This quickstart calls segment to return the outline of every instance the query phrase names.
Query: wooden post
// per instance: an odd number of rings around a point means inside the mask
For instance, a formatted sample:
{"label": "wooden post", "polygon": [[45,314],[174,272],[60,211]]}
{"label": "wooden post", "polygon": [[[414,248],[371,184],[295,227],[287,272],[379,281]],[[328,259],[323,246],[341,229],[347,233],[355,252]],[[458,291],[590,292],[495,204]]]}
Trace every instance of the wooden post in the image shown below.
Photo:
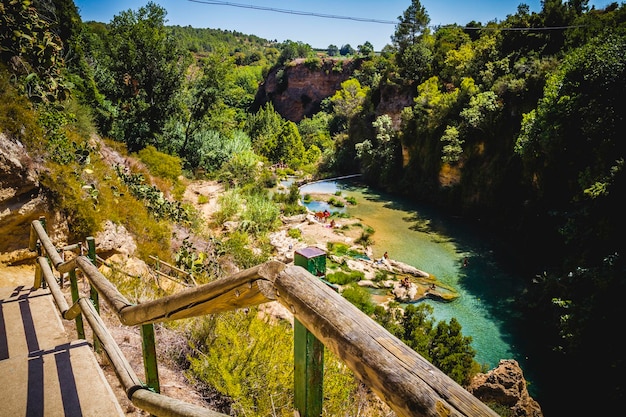
{"label": "wooden post", "polygon": [[[97,267],[95,237],[87,237],[86,239],[88,247],[88,257],[93,265]],[[96,289],[93,285],[90,285],[90,298],[93,304],[95,309],[98,314],[100,313],[99,302],[99,295]],[[96,335],[94,333],[94,351],[99,353],[101,350],[99,341]]]}
{"label": "wooden post", "polygon": [[[76,273],[75,268],[69,271],[70,281],[70,285],[73,304],[77,302],[79,298],[79,292]],[[84,324],[83,326],[82,314],[78,314],[75,319],[76,324],[77,336],[80,339],[85,339]]]}
{"label": "wooden post", "polygon": [[[323,392],[323,379],[324,345],[302,324],[294,318],[294,405],[301,417],[318,417],[322,415]],[[295,252],[294,259],[294,264],[302,267],[312,274],[319,277],[325,276],[325,266],[326,254],[323,250],[313,247],[308,247]]]}
{"label": "wooden post", "polygon": [[160,393],[160,386],[158,372],[158,368],[156,350],[156,346],[154,330],[154,325],[151,323],[142,325],[141,326],[142,346],[144,366],[146,379],[146,383],[155,393]]}
{"label": "wooden post", "polygon": [[[43,216],[42,215],[39,219],[40,222],[44,230],[47,234],[46,225],[46,218]],[[41,250],[41,244],[38,240],[37,247],[37,252],[38,256],[40,256],[42,251]],[[47,284],[44,279],[41,283],[41,288],[44,288],[44,290],[47,286]]]}

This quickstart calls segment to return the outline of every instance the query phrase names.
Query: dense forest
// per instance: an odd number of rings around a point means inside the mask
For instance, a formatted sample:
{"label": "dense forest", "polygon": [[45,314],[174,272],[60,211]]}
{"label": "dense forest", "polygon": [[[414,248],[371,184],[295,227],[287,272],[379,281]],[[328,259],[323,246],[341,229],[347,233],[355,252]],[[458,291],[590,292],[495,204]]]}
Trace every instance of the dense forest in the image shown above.
{"label": "dense forest", "polygon": [[[541,12],[533,12],[523,3],[503,21],[465,23],[432,28],[427,11],[418,0],[409,1],[387,46],[376,53],[367,40],[355,50],[349,44],[319,52],[299,41],[276,42],[236,32],[165,25],[167,11],[152,2],[137,10],[120,11],[111,22],[82,22],[72,0],[10,0],[0,3],[0,131],[21,141],[49,165],[42,180],[70,222],[73,240],[94,234],[106,218],[123,223],[138,236],[139,257],[157,254],[218,278],[222,270],[206,260],[226,256],[241,269],[266,261],[270,251],[266,233],[276,227],[280,215],[299,211],[292,195],[279,202],[265,191],[276,184],[277,173],[264,167],[280,163],[284,172],[315,177],[360,172],[370,185],[428,203],[497,234],[523,266],[527,279],[526,290],[517,296],[536,356],[546,357],[542,385],[552,388],[539,400],[547,416],[618,411],[624,398],[624,362],[614,329],[626,312],[620,299],[624,282],[624,220],[619,203],[624,191],[624,140],[626,105],[626,4],[611,3],[603,9],[590,8],[587,1],[543,0]],[[346,59],[354,63],[349,79],[320,105],[320,111],[297,122],[286,119],[268,102],[254,108],[256,92],[272,69],[287,90],[289,80],[281,78],[296,57],[314,71],[327,56],[337,60],[336,71],[343,71]],[[192,212],[175,201],[181,192],[181,177],[214,179],[227,185],[217,222],[240,219],[240,228],[202,252],[187,241],[170,247],[172,231],[164,219],[194,229]],[[286,385],[290,363],[279,355],[269,358],[243,351],[259,369],[275,369],[276,380],[269,383],[223,368],[227,354],[215,349],[213,358],[190,356],[187,364],[198,378],[223,375],[209,384],[243,414],[268,408],[270,399],[239,385],[238,375],[272,392],[284,394],[271,400],[289,404]],[[197,324],[188,337],[195,351],[207,346],[218,331],[233,337],[244,328],[270,350],[285,336],[282,328],[263,335],[249,316],[234,315]],[[125,173],[95,162],[94,132],[150,166],[150,172]],[[329,391],[328,416],[352,407],[358,385],[337,370]],[[438,327],[426,319],[427,312],[411,310],[395,321],[378,310],[378,320],[392,322],[398,335],[416,348],[426,344],[405,334],[416,323],[428,324],[426,333],[436,333]],[[413,99],[399,114],[385,114],[379,105],[390,90]],[[465,356],[446,369],[462,383],[477,369]],[[144,181],[148,174],[161,178],[155,184]],[[466,355],[466,340],[458,338]]]}

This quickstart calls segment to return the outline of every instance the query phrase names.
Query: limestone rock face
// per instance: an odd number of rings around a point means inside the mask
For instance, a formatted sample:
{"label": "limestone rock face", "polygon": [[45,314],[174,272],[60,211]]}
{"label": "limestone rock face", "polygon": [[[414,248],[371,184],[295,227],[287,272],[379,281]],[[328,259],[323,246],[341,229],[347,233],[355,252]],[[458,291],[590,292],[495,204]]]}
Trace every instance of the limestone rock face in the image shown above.
{"label": "limestone rock face", "polygon": [[[59,234],[59,230],[68,230],[58,225],[65,222],[59,217],[50,217],[50,205],[47,197],[41,188],[38,180],[40,167],[29,155],[21,142],[0,133],[0,235],[4,238],[0,239],[0,253],[24,252],[24,256],[28,257],[28,250],[24,251],[24,242],[28,242],[31,222],[46,215],[46,223],[49,235],[55,241],[64,241],[64,236]],[[14,256],[10,261],[15,262],[20,260]]]}
{"label": "limestone rock face", "polygon": [[479,374],[474,377],[468,389],[472,394],[485,403],[493,402],[511,408],[513,415],[520,417],[543,417],[540,405],[529,395],[526,385],[526,381],[517,361],[510,359],[500,361],[498,366],[485,374]]}
{"label": "limestone rock face", "polygon": [[304,59],[296,59],[287,66],[274,68],[268,75],[258,91],[252,107],[255,111],[270,101],[273,105],[275,110],[285,118],[296,123],[320,110],[320,104],[322,100],[333,95],[352,74],[354,70],[355,61],[349,60],[339,60],[328,58],[322,60],[322,68],[309,68],[305,63]]}

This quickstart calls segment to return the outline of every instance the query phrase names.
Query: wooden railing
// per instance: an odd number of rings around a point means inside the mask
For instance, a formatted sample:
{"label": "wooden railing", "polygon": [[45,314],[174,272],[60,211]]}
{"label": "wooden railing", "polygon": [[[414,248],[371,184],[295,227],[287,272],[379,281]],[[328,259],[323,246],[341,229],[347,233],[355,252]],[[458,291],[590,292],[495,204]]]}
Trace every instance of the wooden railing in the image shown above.
{"label": "wooden railing", "polygon": [[[316,341],[341,358],[360,380],[369,387],[400,416],[497,416],[496,413],[320,280],[302,267],[270,261],[222,279],[184,290],[176,294],[136,305],[129,302],[95,266],[95,243],[88,238],[89,257],[80,254],[65,262],[45,232],[45,223],[43,219],[32,222],[29,248],[40,251],[35,282],[37,287],[43,278],[48,285],[63,319],[76,319],[79,337],[83,337],[81,315],[85,316],[96,337],[94,348],[101,348],[109,358],[128,397],[134,405],[155,415],[170,416],[217,416],[221,414],[158,394],[158,377],[152,323],[162,322],[211,314],[253,306],[276,300],[293,312],[297,338],[299,324]],[[144,355],[147,384],[140,381],[104,325],[98,313],[98,297],[103,298],[125,326],[140,325],[144,338]],[[295,408],[301,417],[321,415],[321,404],[310,404],[321,400],[322,395],[306,393],[321,391],[321,372],[299,372],[295,363]],[[74,305],[67,304],[52,269],[61,274],[69,273]],[[82,272],[93,288],[90,298],[79,298],[75,272],[76,268]],[[321,358],[314,352],[304,352],[314,364]]]}

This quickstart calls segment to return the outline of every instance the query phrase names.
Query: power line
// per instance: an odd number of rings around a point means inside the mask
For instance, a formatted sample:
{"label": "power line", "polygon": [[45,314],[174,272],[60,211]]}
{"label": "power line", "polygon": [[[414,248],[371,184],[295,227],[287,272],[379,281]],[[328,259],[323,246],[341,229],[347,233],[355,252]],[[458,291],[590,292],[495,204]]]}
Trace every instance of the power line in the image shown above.
{"label": "power line", "polygon": [[296,15],[309,16],[332,19],[350,20],[362,22],[386,24],[397,24],[398,22],[386,20],[375,19],[354,17],[310,12],[291,10],[260,6],[250,5],[221,1],[197,0],[187,0],[192,2],[213,5],[220,5],[251,9],[275,12]]}
{"label": "power line", "polygon": [[[402,22],[385,20],[345,16],[301,11],[243,4],[224,1],[198,0],[188,0],[188,1],[202,4],[227,6],[250,9],[267,11],[288,14],[304,16],[308,16],[331,19],[348,20],[371,23],[400,25]],[[587,25],[556,26],[552,27],[464,27],[453,25],[445,25],[441,26],[438,25],[429,27],[432,29],[457,27],[464,30],[523,31],[538,31],[561,30],[583,27]]]}

